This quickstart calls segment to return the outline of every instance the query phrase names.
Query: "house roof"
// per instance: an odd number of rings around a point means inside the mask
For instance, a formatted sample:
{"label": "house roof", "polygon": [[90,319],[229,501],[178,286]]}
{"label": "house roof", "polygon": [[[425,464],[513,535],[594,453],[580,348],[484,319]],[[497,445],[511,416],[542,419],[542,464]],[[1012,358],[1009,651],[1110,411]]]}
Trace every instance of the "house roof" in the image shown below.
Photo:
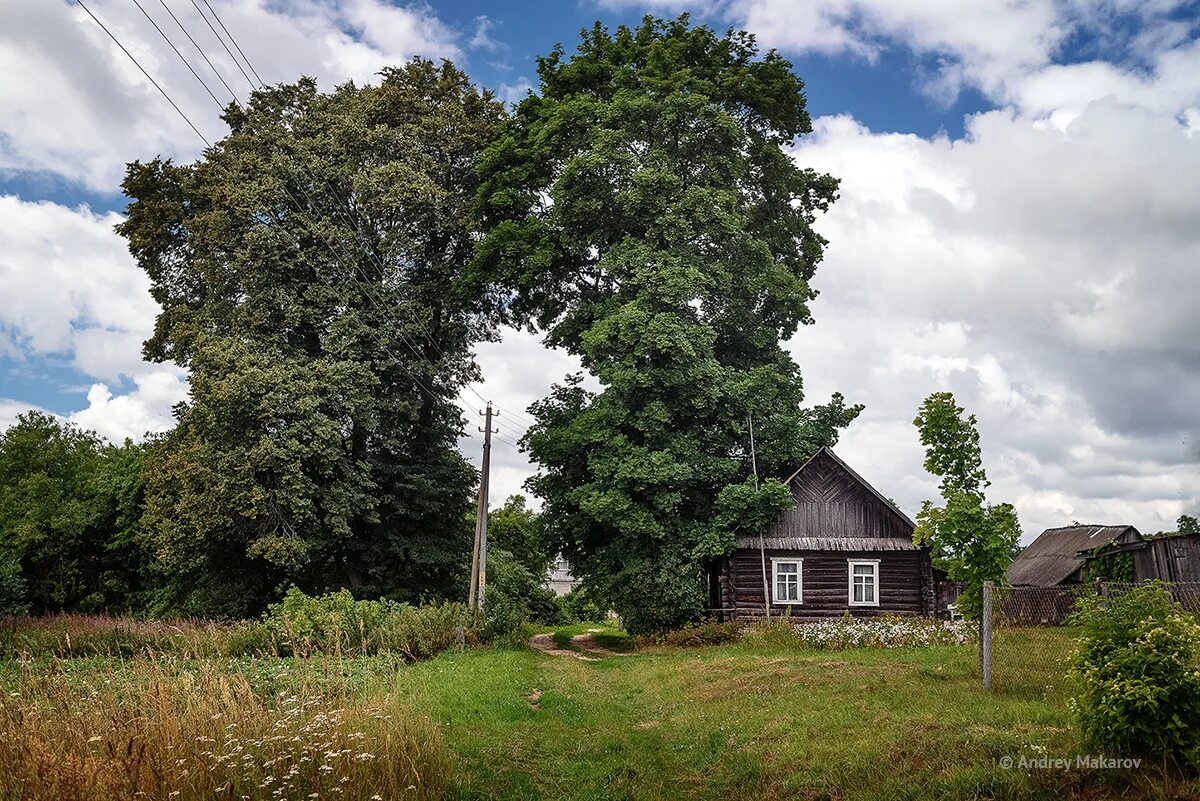
{"label": "house roof", "polygon": [[784,481],[785,485],[791,485],[792,481],[819,457],[823,454],[828,456],[848,474],[870,492],[876,498],[911,527],[915,527],[915,523],[892,501],[880,493],[868,482],[834,453],[832,449],[823,445],[814,455]]}
{"label": "house roof", "polygon": [[[770,550],[818,550],[841,551],[896,551],[919,550],[911,541],[898,538],[834,537],[807,537],[797,536],[771,537],[763,537],[763,548]],[[758,549],[760,539],[755,535],[738,537],[734,545],[740,549]]]}
{"label": "house roof", "polygon": [[1047,529],[1016,558],[1007,570],[1007,578],[1011,584],[1016,585],[1049,587],[1064,583],[1086,563],[1080,553],[1116,542],[1126,543],[1141,540],[1141,533],[1132,525],[1075,525],[1071,526]]}

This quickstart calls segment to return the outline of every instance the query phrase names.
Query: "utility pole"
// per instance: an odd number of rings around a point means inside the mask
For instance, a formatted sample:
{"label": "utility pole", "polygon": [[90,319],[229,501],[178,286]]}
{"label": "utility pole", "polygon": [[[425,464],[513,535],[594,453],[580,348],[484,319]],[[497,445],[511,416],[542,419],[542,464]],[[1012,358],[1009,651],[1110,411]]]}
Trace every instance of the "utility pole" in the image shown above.
{"label": "utility pole", "polygon": [[[758,533],[764,594],[764,610],[767,620],[769,620],[771,611],[770,598],[770,585],[766,563],[764,534],[761,526]],[[755,491],[757,495],[759,489],[754,438],[753,419],[752,412],[748,412],[750,448]]]}
{"label": "utility pole", "polygon": [[472,569],[470,599],[470,609],[483,611],[485,605],[487,546],[488,505],[491,440],[493,408],[489,400],[485,413],[485,425],[481,430],[484,434],[482,457],[481,475],[474,547],[472,558]]}

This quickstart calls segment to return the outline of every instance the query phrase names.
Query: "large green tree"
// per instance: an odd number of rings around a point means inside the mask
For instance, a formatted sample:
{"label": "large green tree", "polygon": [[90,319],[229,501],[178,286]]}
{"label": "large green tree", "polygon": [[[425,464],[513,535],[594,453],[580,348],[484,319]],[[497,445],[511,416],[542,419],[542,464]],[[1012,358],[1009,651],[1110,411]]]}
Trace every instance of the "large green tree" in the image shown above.
{"label": "large green tree", "polygon": [[224,115],[230,132],[193,165],[156,161],[131,164],[123,187],[132,200],[122,231],[163,309],[144,355],[155,361],[171,360],[190,371],[191,399],[178,409],[178,426],[154,451],[145,525],[160,567],[172,582],[162,604],[194,613],[239,615],[259,609],[290,582],[314,593],[345,586],[356,592],[408,600],[450,593],[470,546],[470,529],[462,524],[476,476],[455,447],[464,422],[453,398],[477,373],[469,348],[492,331],[491,315],[477,297],[455,292],[456,281],[474,249],[477,159],[503,116],[502,106],[451,64],[416,60],[401,68],[385,70],[378,86],[345,85],[326,95],[307,79],[258,91],[246,108],[231,106]]}
{"label": "large green tree", "polygon": [[481,204],[487,231],[475,267],[511,321],[545,331],[545,342],[577,356],[603,389],[593,393],[574,375],[532,408],[537,420],[526,440],[541,469],[529,486],[543,498],[547,533],[577,571],[612,600],[632,630],[658,628],[694,619],[707,604],[703,567],[730,549],[737,531],[751,531],[791,501],[786,488],[773,478],[752,491],[747,420],[754,415],[760,470],[766,477],[782,476],[812,452],[811,426],[801,409],[803,394],[798,366],[779,344],[810,320],[811,280],[826,244],[811,225],[836,197],[836,180],[797,165],[788,148],[811,129],[801,82],[776,52],[760,54],[751,35],[734,32],[724,38],[683,18],[609,31],[597,23],[569,57],[561,47],[538,61],[539,91],[523,100],[484,159]]}
{"label": "large green tree", "polygon": [[27,607],[33,611],[120,611],[140,606],[145,558],[138,543],[143,491],[144,447],[127,442],[120,446],[104,443],[92,432],[37,411],[30,411],[0,435],[0,613]]}
{"label": "large green tree", "polygon": [[939,488],[943,503],[940,507],[927,499],[918,513],[914,541],[929,547],[935,564],[946,571],[949,579],[964,582],[965,587],[958,601],[960,611],[968,617],[978,618],[982,610],[982,592],[984,581],[1004,582],[1006,569],[1013,559],[1021,531],[1014,507],[1009,503],[989,504],[984,492],[989,485],[983,463],[976,417],[958,406],[951,392],[932,393],[923,403],[914,421],[926,450],[925,469],[940,478]]}

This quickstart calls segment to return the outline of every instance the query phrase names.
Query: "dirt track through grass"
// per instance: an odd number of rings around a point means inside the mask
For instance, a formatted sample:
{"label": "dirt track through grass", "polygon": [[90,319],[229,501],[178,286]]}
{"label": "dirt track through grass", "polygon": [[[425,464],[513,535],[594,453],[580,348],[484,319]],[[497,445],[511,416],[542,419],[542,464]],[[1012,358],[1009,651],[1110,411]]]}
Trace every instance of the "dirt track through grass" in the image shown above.
{"label": "dirt track through grass", "polygon": [[[462,799],[813,799],[1106,798],[1118,792],[1153,798],[1148,777],[1111,776],[1078,772],[1067,775],[1004,770],[996,764],[1001,756],[1078,753],[1064,695],[987,694],[979,686],[972,647],[944,647],[894,651],[800,652],[738,645],[693,649],[647,649],[630,658],[589,654],[590,660],[551,657],[539,652],[468,651],[414,666],[403,679],[412,700],[438,721],[458,766],[452,794]],[[1172,784],[1182,794],[1197,788]]]}

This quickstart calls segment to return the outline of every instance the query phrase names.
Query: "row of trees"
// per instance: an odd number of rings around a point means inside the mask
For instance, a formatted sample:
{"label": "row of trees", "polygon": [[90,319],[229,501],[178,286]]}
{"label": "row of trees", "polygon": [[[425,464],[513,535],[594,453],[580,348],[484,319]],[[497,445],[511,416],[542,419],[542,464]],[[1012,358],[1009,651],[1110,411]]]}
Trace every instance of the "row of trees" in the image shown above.
{"label": "row of trees", "polygon": [[[218,583],[226,577],[219,565],[210,576],[191,578],[185,586],[172,572],[173,563],[157,554],[158,539],[148,535],[147,491],[170,445],[170,437],[153,438],[139,445],[128,441],[119,446],[103,442],[95,434],[40,412],[30,411],[0,435],[0,615],[35,611],[128,612],[153,615],[188,613],[220,615],[211,609],[190,610],[180,606],[179,588]],[[519,494],[492,511],[490,526],[492,584],[503,602],[544,618],[556,614],[551,595],[541,588],[554,556],[548,549],[540,517]],[[445,578],[414,597],[408,587],[388,588],[390,597],[462,599],[466,590],[466,567],[463,554],[445,554],[449,566]],[[474,526],[473,515],[460,518],[458,538]],[[272,589],[266,600],[273,600],[287,585]]]}
{"label": "row of trees", "polygon": [[[415,61],[381,73],[379,84],[320,92],[312,80],[265,88],[223,114],[230,132],[190,165],[158,159],[130,164],[123,186],[131,202],[119,228],[162,309],[143,355],[187,369],[191,391],[172,431],[144,445],[112,446],[42,415],[27,415],[0,447],[0,582],[37,610],[115,608],[232,617],[256,613],[293,584],[312,594],[348,586],[356,595],[407,600],[461,596],[476,475],[455,446],[465,424],[454,399],[479,374],[471,349],[507,324],[543,333],[546,343],[577,357],[601,387],[591,392],[573,375],[530,409],[536,420],[523,439],[540,470],[529,485],[545,504],[535,542],[507,542],[509,561],[536,578],[558,552],[638,631],[696,620],[707,604],[704,571],[731,549],[737,532],[760,529],[792,501],[778,479],[836,437],[863,410],[837,395],[826,405],[805,408],[800,369],[781,343],[811,321],[812,280],[826,245],[812,222],[837,199],[837,180],[798,166],[788,150],[811,129],[802,83],[778,53],[760,54],[750,34],[720,36],[683,18],[609,32],[597,23],[569,57],[561,46],[537,62],[540,87],[510,111],[449,62]],[[955,571],[993,578],[1016,523],[1010,506],[985,506],[977,440],[950,397],[933,397],[918,420],[946,505],[922,510],[920,534]],[[758,483],[749,451],[751,418],[756,426]]]}
{"label": "row of trees", "polygon": [[[737,530],[760,526],[789,501],[787,489],[771,478],[755,492],[748,449],[748,419],[755,418],[760,472],[777,477],[834,438],[862,409],[841,400],[805,410],[799,368],[780,344],[810,317],[811,281],[826,243],[810,226],[836,198],[836,180],[797,166],[787,149],[811,129],[801,82],[777,53],[760,54],[751,35],[721,36],[682,17],[610,32],[597,24],[569,56],[561,46],[537,62],[541,86],[510,111],[453,65],[419,60],[381,73],[378,84],[319,92],[311,80],[265,88],[223,114],[230,132],[193,163],[133,162],[126,173],[127,216],[119,227],[162,309],[143,355],[187,369],[191,391],[172,431],[144,446],[106,447],[84,432],[63,428],[53,438],[122,473],[123,489],[94,478],[95,498],[61,543],[90,549],[71,580],[32,564],[22,526],[4,521],[2,551],[23,566],[26,599],[37,609],[111,607],[119,596],[156,611],[232,617],[256,612],[293,583],[310,593],[348,586],[355,594],[408,600],[453,595],[472,539],[468,518],[477,477],[455,446],[464,424],[454,399],[479,373],[471,349],[507,324],[544,333],[546,343],[577,356],[602,387],[592,393],[573,375],[532,408],[536,421],[524,441],[541,469],[530,486],[545,502],[540,554],[561,553],[637,628],[657,628],[695,618],[705,606],[703,568],[730,548]],[[54,421],[27,417],[14,439]]]}

